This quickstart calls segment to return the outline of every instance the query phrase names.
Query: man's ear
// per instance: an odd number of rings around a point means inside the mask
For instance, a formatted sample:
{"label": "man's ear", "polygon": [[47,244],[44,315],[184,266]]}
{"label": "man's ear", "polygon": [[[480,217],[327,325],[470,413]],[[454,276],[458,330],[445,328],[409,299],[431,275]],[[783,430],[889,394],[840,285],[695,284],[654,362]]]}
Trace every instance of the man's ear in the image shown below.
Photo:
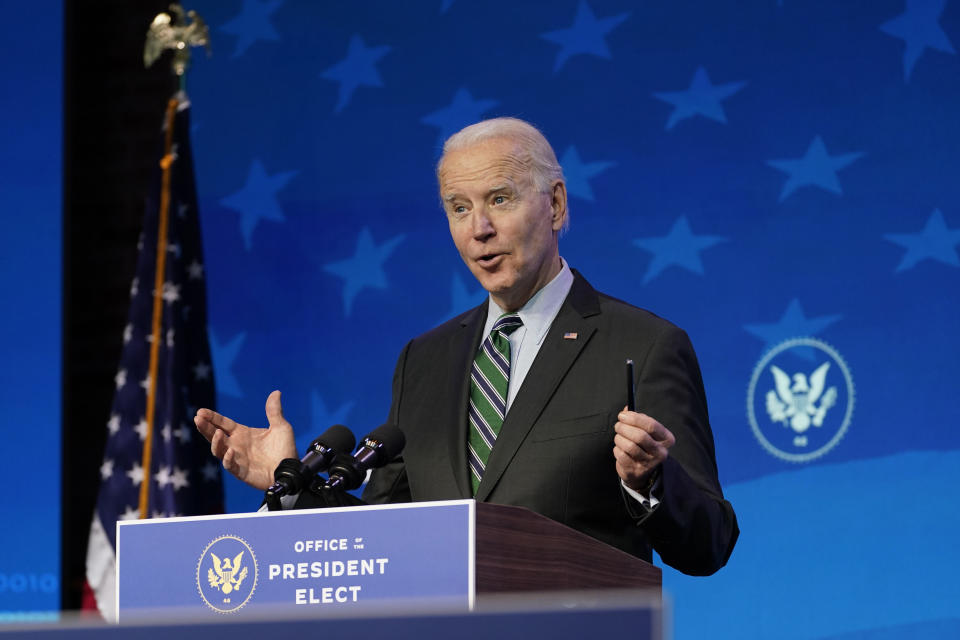
{"label": "man's ear", "polygon": [[560,231],[563,227],[568,213],[567,208],[567,194],[565,184],[561,179],[554,182],[551,197],[552,219],[552,227],[554,231]]}

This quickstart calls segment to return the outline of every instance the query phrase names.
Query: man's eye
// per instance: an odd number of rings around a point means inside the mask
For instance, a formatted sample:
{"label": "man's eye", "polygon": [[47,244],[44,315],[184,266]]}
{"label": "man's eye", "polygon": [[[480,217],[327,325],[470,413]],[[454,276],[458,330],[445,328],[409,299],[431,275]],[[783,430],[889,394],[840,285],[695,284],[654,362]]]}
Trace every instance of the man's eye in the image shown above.
{"label": "man's eye", "polygon": [[466,207],[462,205],[457,205],[453,207],[453,212],[459,214],[465,213],[466,211]]}
{"label": "man's eye", "polygon": [[505,203],[508,199],[504,196],[502,195],[498,195],[494,197],[493,202],[495,204],[501,204]]}

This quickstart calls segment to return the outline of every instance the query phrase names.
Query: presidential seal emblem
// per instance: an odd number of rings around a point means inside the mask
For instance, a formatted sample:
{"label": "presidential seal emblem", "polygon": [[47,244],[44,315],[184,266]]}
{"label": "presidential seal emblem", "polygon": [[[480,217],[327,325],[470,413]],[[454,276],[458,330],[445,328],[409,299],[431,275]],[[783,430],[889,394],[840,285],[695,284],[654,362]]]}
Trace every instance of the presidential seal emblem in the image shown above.
{"label": "presidential seal emblem", "polygon": [[207,606],[220,613],[232,613],[240,609],[248,602],[256,587],[258,575],[256,558],[252,549],[246,541],[234,535],[223,535],[211,541],[204,550],[199,559],[196,572],[197,587],[201,597]]}
{"label": "presidential seal emblem", "polygon": [[853,411],[855,394],[853,380],[845,361],[835,349],[818,339],[805,337],[790,339],[778,344],[763,356],[754,369],[748,388],[747,401],[747,414],[752,431],[764,449],[776,457],[793,462],[807,462],[822,456],[832,449],[844,436],[849,426]]}

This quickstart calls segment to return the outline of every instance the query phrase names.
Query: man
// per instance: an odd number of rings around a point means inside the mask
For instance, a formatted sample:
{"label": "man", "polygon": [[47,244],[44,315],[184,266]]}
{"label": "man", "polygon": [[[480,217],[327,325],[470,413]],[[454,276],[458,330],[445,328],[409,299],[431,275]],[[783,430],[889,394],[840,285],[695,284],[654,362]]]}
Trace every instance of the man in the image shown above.
{"label": "man", "polygon": [[[470,125],[447,141],[436,172],[452,238],[464,262],[489,295],[489,301],[408,342],[397,363],[389,421],[401,427],[408,441],[401,458],[374,473],[363,496],[370,503],[467,498],[526,507],[649,561],[655,548],[666,563],[688,574],[711,574],[726,563],[739,532],[732,507],[721,494],[699,365],[685,333],[657,316],[598,293],[559,257],[558,237],[569,221],[563,173],[548,142],[533,126],[514,118],[499,118]],[[197,412],[196,424],[228,471],[257,488],[265,489],[278,462],[285,457],[296,457],[292,429],[281,414],[279,391],[267,398],[268,429],[251,429],[204,408]],[[637,412],[625,410],[624,360],[637,362]]]}

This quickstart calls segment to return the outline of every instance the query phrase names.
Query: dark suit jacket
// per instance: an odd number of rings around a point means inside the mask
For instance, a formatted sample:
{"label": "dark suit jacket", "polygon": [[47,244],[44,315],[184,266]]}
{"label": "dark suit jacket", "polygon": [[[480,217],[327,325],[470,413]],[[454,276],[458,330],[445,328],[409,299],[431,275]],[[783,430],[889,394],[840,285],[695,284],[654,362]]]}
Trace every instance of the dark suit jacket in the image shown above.
{"label": "dark suit jacket", "polygon": [[[574,283],[506,417],[477,493],[476,500],[526,507],[649,561],[653,547],[666,563],[688,574],[711,574],[725,564],[739,534],[734,511],[721,493],[701,376],[695,354],[685,332],[657,316],[596,292],[576,271]],[[408,439],[401,458],[374,473],[363,497],[372,503],[470,498],[466,450],[469,379],[472,359],[479,345],[487,311],[486,303],[409,342],[399,358],[393,381],[393,398],[389,420],[401,428]],[[662,502],[651,515],[622,493],[612,451],[616,415],[626,404],[624,360],[633,358],[638,370],[636,395],[638,409],[662,422],[677,438],[662,468]]]}

